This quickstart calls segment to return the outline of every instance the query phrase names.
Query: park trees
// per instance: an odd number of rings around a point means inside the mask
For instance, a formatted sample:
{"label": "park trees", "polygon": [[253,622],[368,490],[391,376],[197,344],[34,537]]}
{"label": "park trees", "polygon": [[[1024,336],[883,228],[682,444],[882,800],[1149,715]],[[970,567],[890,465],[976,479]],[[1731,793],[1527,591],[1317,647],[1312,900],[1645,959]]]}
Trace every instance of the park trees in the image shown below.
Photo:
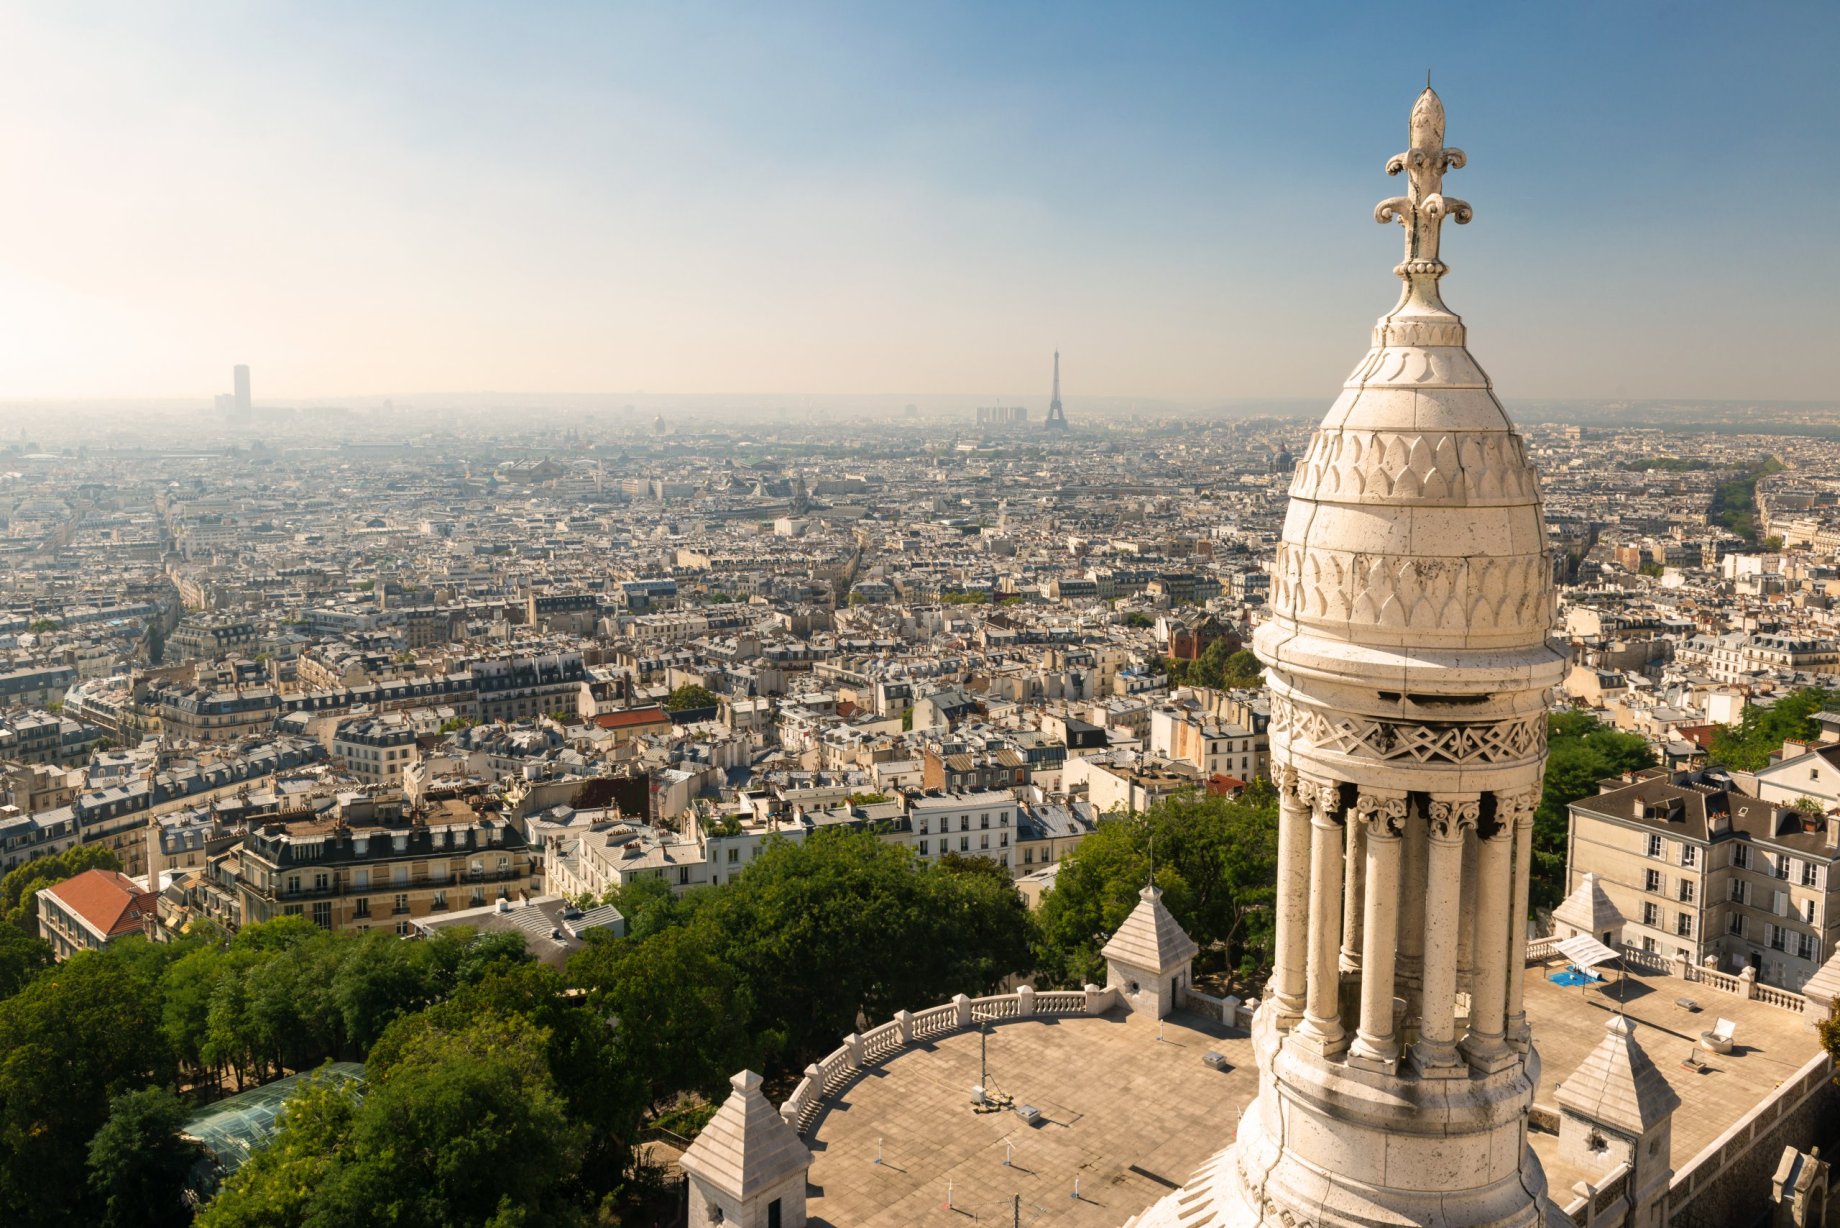
{"label": "park trees", "polygon": [[1204,957],[1252,977],[1267,961],[1270,948],[1270,906],[1276,874],[1277,818],[1275,793],[1261,781],[1236,799],[1198,793],[1181,794],[1160,801],[1145,813],[1109,817],[1062,861],[1055,885],[1041,903],[1036,962],[1045,980],[1069,986],[1103,978],[1102,946],[1137,903],[1140,891],[1153,876],[1171,913],[1203,949]]}
{"label": "park trees", "polygon": [[1530,877],[1530,905],[1535,908],[1552,908],[1563,899],[1566,843],[1569,824],[1568,807],[1573,801],[1596,792],[1598,780],[1654,764],[1654,757],[1643,738],[1604,726],[1590,712],[1554,712],[1548,719],[1548,754],[1541,799],[1534,818],[1533,853]]}

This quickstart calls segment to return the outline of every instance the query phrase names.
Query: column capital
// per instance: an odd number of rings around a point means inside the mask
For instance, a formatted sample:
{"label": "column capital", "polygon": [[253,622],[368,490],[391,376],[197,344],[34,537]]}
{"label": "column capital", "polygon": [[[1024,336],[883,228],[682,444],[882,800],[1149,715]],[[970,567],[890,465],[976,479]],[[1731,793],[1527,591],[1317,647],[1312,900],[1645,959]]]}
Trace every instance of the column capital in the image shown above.
{"label": "column capital", "polygon": [[1401,835],[1407,811],[1405,794],[1364,789],[1357,794],[1354,809],[1356,820],[1367,828],[1369,837],[1378,840],[1396,839]]}
{"label": "column capital", "polygon": [[1344,822],[1341,788],[1337,783],[1314,780],[1306,777],[1299,777],[1298,794],[1312,810],[1314,821],[1327,825],[1341,826]]}
{"label": "column capital", "polygon": [[1503,826],[1516,828],[1531,825],[1540,800],[1540,793],[1536,791],[1524,791],[1515,793],[1497,794],[1497,813]]}
{"label": "column capital", "polygon": [[1434,796],[1430,800],[1427,811],[1431,834],[1434,839],[1448,841],[1459,840],[1465,830],[1476,830],[1480,817],[1480,795]]}

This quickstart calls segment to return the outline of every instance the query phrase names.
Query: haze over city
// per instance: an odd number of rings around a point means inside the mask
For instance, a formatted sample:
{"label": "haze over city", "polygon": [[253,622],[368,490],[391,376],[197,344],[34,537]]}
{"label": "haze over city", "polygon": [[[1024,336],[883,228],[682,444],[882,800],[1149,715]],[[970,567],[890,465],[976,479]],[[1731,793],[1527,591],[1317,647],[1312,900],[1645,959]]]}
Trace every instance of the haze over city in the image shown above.
{"label": "haze over city", "polygon": [[1330,395],[1348,367],[1344,343],[1391,304],[1393,236],[1369,221],[1377,150],[1398,143],[1398,117],[1372,100],[1409,101],[1428,68],[1445,94],[1465,99],[1450,140],[1477,149],[1464,188],[1480,210],[1449,283],[1452,306],[1484,323],[1491,375],[1516,398],[1830,399],[1837,262],[1829,231],[1840,166],[1834,25],[1817,6],[1676,4],[1467,6],[1403,31],[1387,6],[1007,5],[597,5],[156,3],[6,6],[0,77],[6,252],[0,261],[0,400],[209,399],[230,362],[250,362],[271,402],[458,393],[1042,397],[1048,351],[1066,352],[1070,395],[1193,406]]}

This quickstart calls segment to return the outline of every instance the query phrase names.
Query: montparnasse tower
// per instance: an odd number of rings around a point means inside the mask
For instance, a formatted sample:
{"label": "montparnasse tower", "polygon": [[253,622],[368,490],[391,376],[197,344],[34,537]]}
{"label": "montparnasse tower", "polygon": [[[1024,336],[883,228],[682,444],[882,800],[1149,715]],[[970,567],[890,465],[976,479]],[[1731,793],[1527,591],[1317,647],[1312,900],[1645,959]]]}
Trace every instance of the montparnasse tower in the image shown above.
{"label": "montparnasse tower", "polygon": [[1274,972],[1253,1026],[1261,1089],[1242,1117],[1236,1141],[1137,1222],[1145,1228],[1175,1224],[1329,1228],[1403,1224],[1543,1228],[1549,1213],[1544,1172],[1527,1142],[1527,1120],[1540,1070],[1520,999],[1532,829],[1545,761],[1547,693],[1564,672],[1564,656],[1548,641],[1554,618],[1552,572],[1536,478],[1518,435],[1466,345],[1465,325],[1440,299],[1442,225],[1471,221],[1471,206],[1443,193],[1443,180],[1466,156],[1444,144],[1445,108],[1428,86],[1411,109],[1409,148],[1386,163],[1407,190],[1378,204],[1375,218],[1404,226],[1403,290],[1295,470],[1287,519],[1272,569],[1270,616],[1254,636],[1270,684],[1272,774],[1281,791]]}

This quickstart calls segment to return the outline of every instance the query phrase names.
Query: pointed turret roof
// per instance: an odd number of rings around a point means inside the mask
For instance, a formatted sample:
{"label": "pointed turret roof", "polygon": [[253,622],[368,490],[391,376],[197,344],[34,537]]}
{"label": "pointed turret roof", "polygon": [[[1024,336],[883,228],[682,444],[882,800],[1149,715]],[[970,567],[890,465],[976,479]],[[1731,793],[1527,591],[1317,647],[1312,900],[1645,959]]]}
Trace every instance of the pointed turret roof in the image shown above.
{"label": "pointed turret roof", "polygon": [[1605,1023],[1606,1037],[1556,1090],[1555,1099],[1563,1107],[1592,1122],[1606,1125],[1624,1134],[1639,1137],[1678,1108],[1681,1102],[1677,1094],[1634,1038],[1635,1024],[1620,1014]]}
{"label": "pointed turret roof", "polygon": [[1810,978],[1803,988],[1803,996],[1822,1003],[1831,1003],[1840,997],[1840,951],[1836,951]]}
{"label": "pointed turret roof", "polygon": [[1192,960],[1198,952],[1198,945],[1185,933],[1161,900],[1162,890],[1150,884],[1140,892],[1140,901],[1100,952],[1105,960],[1162,974]]}
{"label": "pointed turret roof", "polygon": [[744,1200],[793,1174],[806,1171],[812,1163],[812,1156],[791,1125],[784,1121],[761,1091],[762,1076],[746,1069],[731,1078],[732,1092],[678,1161],[682,1170],[738,1200]]}
{"label": "pointed turret roof", "polygon": [[1578,886],[1553,912],[1553,919],[1570,925],[1594,936],[1621,927],[1626,920],[1604,891],[1595,872],[1587,872]]}

